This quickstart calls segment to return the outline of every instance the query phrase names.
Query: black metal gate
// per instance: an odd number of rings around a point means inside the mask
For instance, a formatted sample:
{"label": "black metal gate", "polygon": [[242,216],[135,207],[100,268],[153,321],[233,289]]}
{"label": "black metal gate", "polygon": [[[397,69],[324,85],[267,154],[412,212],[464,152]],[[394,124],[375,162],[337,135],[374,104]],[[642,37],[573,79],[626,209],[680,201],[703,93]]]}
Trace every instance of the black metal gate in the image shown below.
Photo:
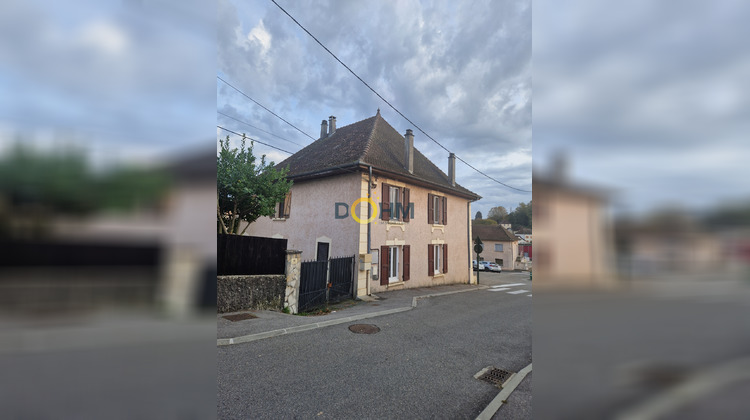
{"label": "black metal gate", "polygon": [[354,272],[355,256],[350,257],[334,258],[330,260],[329,287],[329,302],[335,302],[346,299],[352,296],[353,278]]}
{"label": "black metal gate", "polygon": [[301,263],[300,284],[298,307],[299,312],[305,312],[330,302],[337,302],[351,297],[353,293],[353,278],[355,274],[355,256],[334,258],[327,261],[309,261]]}

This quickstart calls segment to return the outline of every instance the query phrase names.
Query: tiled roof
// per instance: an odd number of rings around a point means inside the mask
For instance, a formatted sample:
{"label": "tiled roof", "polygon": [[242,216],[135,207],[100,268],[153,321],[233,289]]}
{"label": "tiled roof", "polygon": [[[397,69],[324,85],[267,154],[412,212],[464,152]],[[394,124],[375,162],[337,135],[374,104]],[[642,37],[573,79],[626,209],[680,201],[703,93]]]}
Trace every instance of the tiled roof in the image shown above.
{"label": "tiled roof", "polygon": [[472,240],[478,236],[479,236],[482,241],[511,242],[520,240],[516,236],[506,229],[499,225],[478,225],[474,224],[472,227]]}
{"label": "tiled roof", "polygon": [[339,128],[331,135],[317,140],[278,164],[277,167],[288,167],[291,178],[334,170],[342,166],[359,164],[370,165],[376,170],[378,169],[399,175],[405,179],[415,179],[438,185],[445,189],[480,198],[478,195],[459,185],[452,186],[449,177],[414,147],[414,165],[412,175],[404,168],[404,137],[395,130],[378,112],[375,116]]}

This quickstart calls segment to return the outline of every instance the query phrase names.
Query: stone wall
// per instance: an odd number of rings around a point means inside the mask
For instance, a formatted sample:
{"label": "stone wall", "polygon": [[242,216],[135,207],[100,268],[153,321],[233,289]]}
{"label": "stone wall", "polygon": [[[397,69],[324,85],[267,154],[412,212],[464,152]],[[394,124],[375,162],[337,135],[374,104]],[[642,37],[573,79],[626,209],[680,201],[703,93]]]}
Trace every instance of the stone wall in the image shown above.
{"label": "stone wall", "polygon": [[284,304],[287,282],[286,275],[234,275],[230,276],[217,276],[217,312],[222,313],[251,309],[267,309],[282,310]]}

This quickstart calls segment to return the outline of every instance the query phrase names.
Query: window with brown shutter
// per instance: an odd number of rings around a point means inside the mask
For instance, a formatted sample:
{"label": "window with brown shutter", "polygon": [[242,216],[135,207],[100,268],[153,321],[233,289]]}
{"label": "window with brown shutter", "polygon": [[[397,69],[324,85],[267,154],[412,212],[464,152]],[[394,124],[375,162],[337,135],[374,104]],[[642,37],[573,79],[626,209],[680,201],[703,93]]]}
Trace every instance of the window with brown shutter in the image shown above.
{"label": "window with brown shutter", "polygon": [[408,188],[404,188],[403,191],[403,204],[404,212],[403,221],[405,222],[409,222],[410,218],[409,209],[410,191]]}
{"label": "window with brown shutter", "polygon": [[428,194],[428,212],[427,210],[428,216],[428,224],[432,224],[434,223],[433,218],[433,196],[432,194]]}
{"label": "window with brown shutter", "polygon": [[381,209],[381,219],[386,221],[390,219],[390,188],[386,183],[382,183]]}
{"label": "window with brown shutter", "polygon": [[380,259],[380,285],[387,285],[389,280],[388,281],[390,269],[389,264],[389,246],[381,246]]}
{"label": "window with brown shutter", "polygon": [[442,219],[442,224],[445,225],[447,224],[447,197],[442,197],[442,215],[441,213]]}
{"label": "window with brown shutter", "polygon": [[403,248],[403,281],[408,281],[410,278],[410,246],[408,245],[404,245]]}
{"label": "window with brown shutter", "polygon": [[434,276],[434,247],[432,244],[428,244],[428,276]]}
{"label": "window with brown shutter", "polygon": [[447,244],[443,244],[442,263],[443,261],[443,273],[447,273],[448,269],[448,248]]}

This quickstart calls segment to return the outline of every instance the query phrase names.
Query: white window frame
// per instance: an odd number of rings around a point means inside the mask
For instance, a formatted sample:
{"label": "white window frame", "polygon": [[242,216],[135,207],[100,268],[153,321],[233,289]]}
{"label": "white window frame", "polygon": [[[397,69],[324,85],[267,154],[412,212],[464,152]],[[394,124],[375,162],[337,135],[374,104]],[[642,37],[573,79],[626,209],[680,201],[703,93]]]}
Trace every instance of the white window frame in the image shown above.
{"label": "white window frame", "polygon": [[442,209],[442,196],[433,195],[433,224],[442,224],[442,219],[441,215]]}
{"label": "white window frame", "polygon": [[[504,252],[503,248],[503,244],[495,244],[495,252]],[[497,248],[499,247],[500,249]]]}
{"label": "white window frame", "polygon": [[442,250],[443,244],[438,244],[433,246],[434,274],[442,274],[442,266],[443,268],[442,259]]}
{"label": "white window frame", "polygon": [[397,246],[389,246],[389,283],[399,282],[399,250]]}
{"label": "white window frame", "polygon": [[391,220],[402,220],[402,209],[398,209],[397,203],[400,203],[401,187],[389,186],[390,210],[391,210],[390,217]]}

